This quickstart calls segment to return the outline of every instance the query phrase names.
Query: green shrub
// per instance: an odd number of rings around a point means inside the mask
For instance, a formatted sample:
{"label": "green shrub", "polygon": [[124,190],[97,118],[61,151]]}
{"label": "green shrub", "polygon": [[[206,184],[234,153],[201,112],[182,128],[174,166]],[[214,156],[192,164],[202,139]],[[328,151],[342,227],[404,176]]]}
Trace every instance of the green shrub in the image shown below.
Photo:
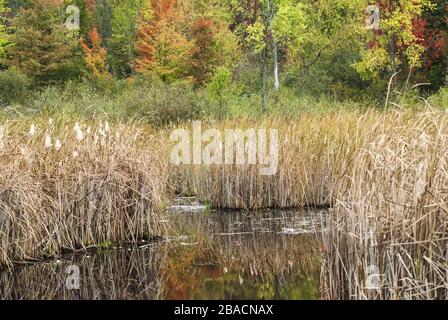
{"label": "green shrub", "polygon": [[25,75],[16,69],[13,68],[0,72],[0,105],[8,105],[15,102],[21,102],[25,101],[28,95],[31,84],[31,80]]}
{"label": "green shrub", "polygon": [[443,87],[445,88],[441,88],[437,93],[433,95],[429,98],[429,102],[432,106],[437,108],[448,109],[448,87]]}
{"label": "green shrub", "polygon": [[181,82],[177,83],[167,84],[160,82],[153,82],[142,86],[137,84],[124,92],[118,99],[116,103],[118,108],[122,108],[128,117],[142,117],[151,124],[164,125],[169,123],[201,118],[208,112],[209,106],[208,98],[199,92],[195,92],[190,84]]}
{"label": "green shrub", "polygon": [[134,119],[155,125],[160,126],[175,122],[201,118],[206,114],[210,114],[210,105],[208,97],[200,92],[196,92],[189,83],[182,83],[164,84],[163,82],[140,79],[136,79],[132,82],[120,81],[108,82],[108,88],[101,88],[89,82],[69,83],[63,88],[57,87],[46,87],[35,93],[26,106],[37,114],[45,114],[51,116],[59,114],[88,117],[97,116],[106,116],[111,120],[125,120]]}

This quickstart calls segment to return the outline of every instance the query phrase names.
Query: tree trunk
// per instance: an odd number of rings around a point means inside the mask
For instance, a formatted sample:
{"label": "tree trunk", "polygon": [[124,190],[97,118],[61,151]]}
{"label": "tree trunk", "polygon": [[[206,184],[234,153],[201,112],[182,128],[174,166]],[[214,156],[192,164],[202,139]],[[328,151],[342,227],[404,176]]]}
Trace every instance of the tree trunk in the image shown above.
{"label": "tree trunk", "polygon": [[[396,51],[395,44],[396,40],[395,36],[393,36],[390,38],[389,47],[389,56],[390,62],[392,66],[392,75],[395,75],[396,71],[397,73],[397,68],[395,62],[395,57]],[[397,85],[397,78],[398,77],[394,76],[393,81],[394,86],[396,89]]]}
{"label": "tree trunk", "polygon": [[267,76],[266,71],[267,49],[265,48],[260,54],[260,58],[259,56],[260,62],[260,73],[262,84],[262,93],[261,91],[262,97],[262,111],[264,114],[267,110]]}
{"label": "tree trunk", "polygon": [[278,90],[279,90],[280,86],[279,74],[278,55],[278,47],[276,42],[274,41],[274,50],[273,54],[274,58],[274,81],[275,89]]}

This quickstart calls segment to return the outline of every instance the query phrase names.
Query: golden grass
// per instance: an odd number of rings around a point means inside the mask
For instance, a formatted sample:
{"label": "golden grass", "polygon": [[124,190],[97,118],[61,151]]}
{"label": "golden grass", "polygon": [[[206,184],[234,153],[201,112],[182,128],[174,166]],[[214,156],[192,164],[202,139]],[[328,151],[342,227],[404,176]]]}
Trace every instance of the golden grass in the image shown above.
{"label": "golden grass", "polygon": [[[169,163],[169,132],[159,132],[156,136],[141,125],[119,125],[106,132],[96,124],[88,135],[86,127],[80,126],[85,137],[79,142],[73,128],[76,123],[52,125],[39,124],[37,133],[32,137],[28,134],[29,126],[8,123],[2,126],[3,134],[0,145],[0,264],[8,264],[58,252],[63,248],[75,249],[98,243],[113,241],[134,241],[141,235],[159,233],[158,215],[167,195],[174,191],[180,194],[192,194],[215,207],[230,208],[275,208],[317,206],[332,207],[323,234],[322,291],[326,299],[448,299],[448,203],[447,190],[448,114],[444,112],[366,112],[345,111],[320,115],[303,115],[298,120],[272,117],[256,120],[241,118],[228,121],[203,123],[203,128],[230,129],[278,129],[280,144],[278,174],[271,176],[260,176],[258,165],[190,165],[176,166]],[[376,268],[380,275],[378,289],[368,289],[366,281],[370,277],[376,283]],[[61,139],[61,149],[55,150],[55,138]],[[280,269],[284,260],[276,257]]]}
{"label": "golden grass", "polygon": [[324,296],[331,299],[448,299],[448,194],[447,190],[448,174],[448,114],[444,112],[429,112],[417,114],[396,113],[388,115],[384,122],[369,134],[366,144],[356,153],[354,166],[337,186],[336,204],[332,210],[324,233],[325,259],[322,272]]}
{"label": "golden grass", "polygon": [[67,123],[41,123],[32,127],[28,124],[10,122],[1,125],[0,156],[0,265],[9,265],[17,261],[22,261],[59,253],[63,249],[80,249],[90,245],[113,241],[135,241],[138,237],[159,232],[158,213],[165,202],[166,174],[166,162],[162,161],[164,152],[162,143],[147,130],[135,125],[119,125],[111,129],[106,123],[93,123],[91,127],[73,122]]}
{"label": "golden grass", "polygon": [[[324,257],[322,272],[323,297],[333,299],[448,299],[448,197],[447,188],[448,116],[446,112],[429,111],[425,112],[402,111],[380,112],[370,111],[366,113],[350,112],[332,113],[319,116],[305,115],[297,120],[290,120],[271,118],[256,122],[240,118],[226,123],[209,123],[211,128],[279,128],[281,144],[279,170],[275,176],[259,176],[257,166],[185,166],[172,168],[170,179],[180,192],[198,195],[200,199],[216,207],[233,208],[289,207],[306,206],[331,206],[329,220],[323,233]],[[375,286],[380,279],[379,289],[369,289],[369,284]],[[379,279],[375,273],[381,274]]]}
{"label": "golden grass", "polygon": [[[201,201],[209,203],[214,207],[238,209],[280,208],[313,206],[314,207],[329,206],[333,203],[333,187],[341,176],[350,169],[353,163],[353,152],[363,144],[365,133],[373,125],[380,114],[373,111],[368,113],[352,112],[331,113],[322,115],[305,114],[299,119],[271,118],[260,120],[237,119],[233,121],[204,123],[202,129],[215,128],[222,132],[226,129],[279,129],[279,167],[276,175],[270,176],[259,175],[259,165],[191,165],[173,166],[170,170],[170,184],[176,187],[178,193],[196,195]],[[191,127],[185,127],[191,131]]]}

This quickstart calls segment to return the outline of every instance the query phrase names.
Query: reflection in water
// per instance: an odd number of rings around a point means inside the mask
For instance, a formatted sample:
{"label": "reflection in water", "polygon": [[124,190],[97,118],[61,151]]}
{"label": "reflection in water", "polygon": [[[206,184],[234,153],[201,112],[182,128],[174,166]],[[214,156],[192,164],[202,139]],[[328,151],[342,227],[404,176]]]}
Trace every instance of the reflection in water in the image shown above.
{"label": "reflection in water", "polygon": [[[319,248],[314,233],[319,224],[321,215],[300,213],[296,211],[284,212],[198,212],[194,211],[180,212],[175,210],[170,212],[166,218],[168,229],[167,241],[133,249],[122,249],[75,257],[60,262],[44,263],[26,267],[18,267],[11,271],[0,273],[0,299],[313,299],[318,298],[320,263]],[[80,266],[80,290],[68,290],[66,286],[67,274],[65,268],[70,265]]]}
{"label": "reflection in water", "polygon": [[[0,299],[50,299],[54,300],[93,299],[111,300],[134,299],[156,299],[160,298],[161,287],[160,266],[164,256],[164,251],[156,247],[142,250],[130,250],[124,249],[115,251],[98,253],[91,256],[75,257],[70,261],[39,264],[27,267],[19,267],[10,272],[0,273]],[[79,290],[69,290],[66,286],[67,277],[71,274],[65,273],[70,265],[78,266],[80,273]]]}

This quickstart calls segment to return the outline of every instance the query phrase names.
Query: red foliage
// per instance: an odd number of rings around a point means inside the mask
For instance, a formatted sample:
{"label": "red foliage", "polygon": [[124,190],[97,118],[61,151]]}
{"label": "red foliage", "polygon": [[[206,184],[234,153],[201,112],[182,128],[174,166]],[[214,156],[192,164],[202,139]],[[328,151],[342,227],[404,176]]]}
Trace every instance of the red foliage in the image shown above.
{"label": "red foliage", "polygon": [[446,33],[442,30],[436,29],[431,29],[427,27],[427,22],[423,19],[417,19],[413,21],[413,32],[417,39],[417,43],[425,47],[426,51],[426,57],[424,67],[425,69],[429,69],[435,62],[444,57],[446,51],[447,41],[447,37]]}
{"label": "red foliage", "polygon": [[210,66],[212,65],[211,60],[213,56],[212,48],[215,30],[215,26],[212,20],[204,17],[201,17],[192,24],[191,28],[191,32],[196,45],[192,53],[192,74],[194,78],[196,83],[200,84],[208,80],[211,72]]}
{"label": "red foliage", "polygon": [[160,20],[172,18],[172,17],[175,12],[176,0],[151,0],[151,5],[155,20],[161,21]]}

